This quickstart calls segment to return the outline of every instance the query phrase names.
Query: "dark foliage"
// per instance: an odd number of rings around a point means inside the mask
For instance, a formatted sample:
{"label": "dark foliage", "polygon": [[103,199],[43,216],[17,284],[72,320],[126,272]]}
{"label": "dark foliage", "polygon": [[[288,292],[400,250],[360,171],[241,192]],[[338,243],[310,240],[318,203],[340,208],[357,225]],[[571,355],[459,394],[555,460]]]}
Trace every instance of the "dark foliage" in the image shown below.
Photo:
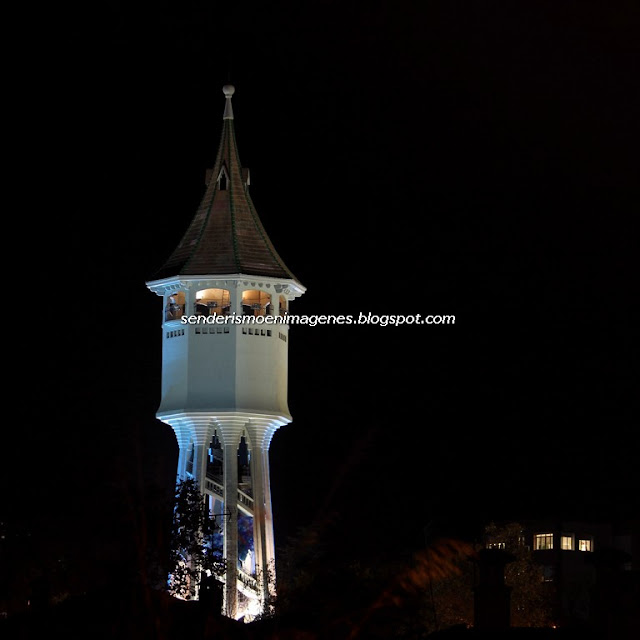
{"label": "dark foliage", "polygon": [[176,487],[171,539],[172,543],[170,555],[171,571],[169,582],[169,590],[171,594],[187,600],[193,598],[200,584],[203,575],[223,577],[225,570],[225,562],[215,545],[214,538],[221,528],[208,512],[203,494],[199,490],[196,481],[190,477],[179,482]]}

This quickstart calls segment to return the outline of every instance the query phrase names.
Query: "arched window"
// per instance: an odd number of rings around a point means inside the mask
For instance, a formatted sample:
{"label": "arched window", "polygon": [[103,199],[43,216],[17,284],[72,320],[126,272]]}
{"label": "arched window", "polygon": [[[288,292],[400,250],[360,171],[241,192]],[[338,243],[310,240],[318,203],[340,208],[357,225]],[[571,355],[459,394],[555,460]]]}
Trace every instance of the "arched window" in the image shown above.
{"label": "arched window", "polygon": [[182,291],[168,293],[165,297],[165,321],[180,319],[184,313],[185,307],[185,293]]}
{"label": "arched window", "polygon": [[230,312],[230,290],[215,288],[199,290],[196,294],[196,298],[194,312],[197,315],[228,315]]}
{"label": "arched window", "polygon": [[223,452],[219,438],[215,431],[208,450],[207,472],[207,476],[220,480],[223,473]]}
{"label": "arched window", "polygon": [[218,186],[220,191],[224,191],[228,189],[229,178],[225,168],[223,166],[218,177]]}
{"label": "arched window", "polygon": [[279,316],[283,316],[287,313],[288,309],[288,304],[286,299],[285,296],[281,295],[279,297]]}
{"label": "arched window", "polygon": [[240,484],[245,483],[250,476],[250,452],[245,437],[242,435],[238,450],[238,480]]}
{"label": "arched window", "polygon": [[242,295],[242,315],[264,316],[272,313],[271,299],[271,295],[261,290],[245,290]]}

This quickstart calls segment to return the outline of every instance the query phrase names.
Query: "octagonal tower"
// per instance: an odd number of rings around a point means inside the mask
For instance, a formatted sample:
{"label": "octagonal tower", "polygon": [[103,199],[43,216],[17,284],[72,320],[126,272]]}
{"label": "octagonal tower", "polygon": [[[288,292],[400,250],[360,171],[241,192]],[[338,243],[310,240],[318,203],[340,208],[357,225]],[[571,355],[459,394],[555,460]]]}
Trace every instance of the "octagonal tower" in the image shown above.
{"label": "octagonal tower", "polygon": [[146,286],[163,299],[162,336],[162,389],[157,418],[173,427],[179,445],[178,480],[193,477],[208,501],[210,513],[222,524],[222,548],[227,567],[224,579],[224,613],[229,617],[249,619],[263,610],[266,596],[275,589],[273,520],[270,491],[269,446],[276,429],[292,421],[287,402],[287,372],[289,329],[285,319],[291,302],[306,290],[284,264],[264,229],[249,195],[249,172],[241,167],[235,138],[232,102],[234,86],[224,85],[225,104],[220,145],[201,203],[175,251]]}

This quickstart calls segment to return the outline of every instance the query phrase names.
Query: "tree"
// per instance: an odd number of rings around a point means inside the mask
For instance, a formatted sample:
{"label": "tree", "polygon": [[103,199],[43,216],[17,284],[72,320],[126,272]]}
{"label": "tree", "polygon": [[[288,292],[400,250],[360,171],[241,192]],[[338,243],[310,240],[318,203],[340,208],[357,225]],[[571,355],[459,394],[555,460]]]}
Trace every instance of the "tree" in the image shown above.
{"label": "tree", "polygon": [[187,600],[193,599],[197,594],[201,579],[203,574],[210,577],[220,578],[224,575],[226,566],[220,550],[215,543],[216,536],[220,531],[220,527],[208,512],[204,495],[200,492],[196,481],[190,477],[178,482],[175,493],[175,504],[172,523],[170,556],[171,572],[169,579],[169,591],[172,595]]}
{"label": "tree", "polygon": [[421,589],[422,597],[417,616],[424,635],[443,629],[458,626],[471,626],[473,622],[473,589],[475,577],[475,558],[478,548],[470,543],[454,540],[434,540],[421,552],[417,554],[414,572],[417,576],[416,587]]}
{"label": "tree", "polygon": [[[462,541],[447,539],[435,539],[427,548],[415,553],[410,549],[395,549],[393,554],[380,547],[356,547],[343,545],[344,538],[334,534],[328,523],[325,529],[318,525],[303,529],[278,553],[278,591],[275,609],[281,629],[285,628],[301,637],[328,637],[347,640],[398,638],[420,640],[437,627],[427,624],[428,613],[432,611],[431,602],[427,603],[426,594],[437,589],[440,584],[458,585],[468,560],[473,554],[472,546]],[[442,626],[450,626],[459,620],[454,611]],[[472,582],[461,589],[462,599],[471,594]],[[473,603],[471,599],[468,608],[472,613]]]}
{"label": "tree", "polygon": [[[544,627],[552,624],[552,611],[548,590],[549,585],[543,582],[542,568],[535,563],[532,551],[524,545],[522,534],[523,527],[515,522],[500,526],[492,523],[484,528],[484,546],[491,548],[500,548],[514,556],[515,560],[507,564],[505,570],[505,584],[511,588],[511,625],[517,627]],[[425,593],[422,617],[429,632],[459,625],[474,626],[474,601],[473,588],[476,582],[477,567],[472,554],[458,556],[458,571],[451,571],[431,581]],[[476,552],[482,547],[477,545]]]}
{"label": "tree", "polygon": [[512,588],[511,595],[511,620],[512,626],[544,627],[552,625],[552,608],[549,594],[548,585],[544,583],[542,567],[535,563],[532,551],[524,544],[523,527],[518,523],[509,523],[500,527],[492,523],[485,528],[485,540],[486,546],[503,548],[516,558],[505,567],[505,583]]}

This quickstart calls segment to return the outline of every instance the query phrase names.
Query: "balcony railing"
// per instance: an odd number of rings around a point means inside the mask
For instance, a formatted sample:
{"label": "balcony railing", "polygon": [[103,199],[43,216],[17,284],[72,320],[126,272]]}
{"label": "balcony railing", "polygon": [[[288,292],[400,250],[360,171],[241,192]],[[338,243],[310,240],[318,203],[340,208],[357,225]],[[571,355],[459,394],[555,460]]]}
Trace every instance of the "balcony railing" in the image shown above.
{"label": "balcony railing", "polygon": [[230,304],[226,303],[222,306],[213,300],[209,302],[196,302],[194,305],[194,314],[203,316],[218,315],[230,315]]}
{"label": "balcony railing", "polygon": [[258,585],[257,581],[254,577],[249,575],[239,568],[238,567],[237,574],[237,578],[242,584],[256,592],[258,591]]}
{"label": "balcony railing", "polygon": [[[207,477],[205,481],[205,488],[210,491],[220,496],[224,496],[224,489],[223,484],[219,482],[209,473],[207,473]],[[242,504],[245,509],[252,514],[253,513],[254,501],[252,496],[238,488],[237,497],[238,502]]]}
{"label": "balcony railing", "polygon": [[246,493],[241,490],[238,490],[238,500],[247,508],[253,512],[253,505],[254,503],[253,498]]}
{"label": "balcony railing", "polygon": [[205,482],[206,489],[213,492],[222,497],[224,494],[224,490],[223,485],[210,479],[208,476]]}

